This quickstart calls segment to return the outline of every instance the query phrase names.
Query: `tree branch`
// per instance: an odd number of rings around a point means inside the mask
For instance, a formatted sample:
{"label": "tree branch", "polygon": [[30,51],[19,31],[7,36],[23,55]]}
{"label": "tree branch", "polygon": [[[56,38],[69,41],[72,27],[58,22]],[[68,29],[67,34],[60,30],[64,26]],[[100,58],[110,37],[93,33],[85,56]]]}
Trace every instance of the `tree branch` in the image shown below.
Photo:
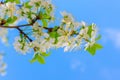
{"label": "tree branch", "polygon": [[[5,26],[3,25],[7,22],[5,22],[2,24],[0,24],[0,27],[3,28],[15,28],[22,34],[31,42],[34,41],[21,29],[19,28],[22,27],[28,27],[33,25],[39,18],[40,17],[37,17],[31,21],[33,22],[29,24],[18,25],[14,26]],[[47,32],[52,32],[54,28],[42,27],[47,30],[49,31]],[[55,30],[56,32],[59,28],[59,27]],[[43,26],[38,26],[41,27]]]}
{"label": "tree branch", "polygon": [[22,34],[31,42],[33,41],[27,34],[22,31],[24,30],[22,30],[18,27],[19,28],[15,28]]}
{"label": "tree branch", "polygon": [[6,26],[0,25],[1,28],[16,28],[28,26],[31,26],[31,24],[24,24],[24,25],[12,26]]}
{"label": "tree branch", "polygon": [[[33,25],[31,24],[24,24],[24,25],[12,26],[6,26],[0,25],[1,28],[18,28],[27,26],[28,27]],[[53,28],[43,27],[45,29],[49,31],[50,32],[52,32]],[[60,28],[58,26],[58,28],[56,30]],[[38,26],[41,27],[43,26]]]}

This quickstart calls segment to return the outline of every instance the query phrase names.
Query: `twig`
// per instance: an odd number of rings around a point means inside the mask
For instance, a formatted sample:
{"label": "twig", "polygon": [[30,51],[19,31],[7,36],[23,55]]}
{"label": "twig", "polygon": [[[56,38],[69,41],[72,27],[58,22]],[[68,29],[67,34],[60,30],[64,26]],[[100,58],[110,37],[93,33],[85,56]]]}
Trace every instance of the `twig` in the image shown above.
{"label": "twig", "polygon": [[22,30],[18,27],[19,28],[15,28],[22,34],[31,42],[33,41],[27,34],[22,31],[24,30]]}

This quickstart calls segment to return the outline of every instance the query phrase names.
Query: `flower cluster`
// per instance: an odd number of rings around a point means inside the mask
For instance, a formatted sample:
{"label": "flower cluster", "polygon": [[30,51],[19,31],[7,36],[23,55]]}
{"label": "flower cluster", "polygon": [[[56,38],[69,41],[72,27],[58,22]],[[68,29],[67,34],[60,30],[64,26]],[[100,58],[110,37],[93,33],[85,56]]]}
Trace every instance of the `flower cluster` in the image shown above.
{"label": "flower cluster", "polygon": [[[25,54],[29,52],[33,49],[35,53],[33,58],[31,62],[33,62],[37,60],[41,63],[44,63],[44,57],[48,56],[48,52],[49,53],[51,49],[60,48],[64,48],[64,51],[70,51],[83,49],[89,52],[93,55],[94,55],[97,49],[101,49],[102,47],[101,45],[96,43],[99,38],[100,40],[100,36],[96,33],[98,32],[95,24],[88,25],[84,22],[79,22],[75,21],[73,16],[69,13],[65,12],[61,12],[62,17],[61,22],[59,25],[55,26],[49,26],[50,22],[55,20],[54,11],[54,7],[51,1],[49,0],[31,0],[23,2],[22,2],[19,0],[4,0],[6,1],[1,3],[3,4],[0,4],[0,12],[2,12],[0,15],[0,36],[5,43],[6,39],[7,29],[2,29],[5,28],[14,28],[18,30],[20,34],[19,36],[15,38],[14,46],[16,51],[21,52],[19,53]],[[17,25],[20,24],[22,25]],[[21,21],[22,19],[22,23]]]}
{"label": "flower cluster", "polygon": [[17,37],[15,38],[14,47],[16,50],[17,51],[21,53],[26,54],[29,50],[29,45],[25,40],[25,38],[21,38]]}
{"label": "flower cluster", "polygon": [[50,49],[57,48],[64,48],[65,53],[67,51],[77,50],[82,49],[83,46],[85,50],[90,46],[93,46],[91,45],[95,44],[96,40],[95,40],[97,36],[97,29],[95,24],[93,24],[89,26],[87,26],[85,22],[81,21],[83,22],[78,22],[74,21],[74,20],[73,16],[66,12],[62,12],[61,15],[62,13],[63,19],[62,18],[61,23],[59,27],[52,28],[52,31],[48,32],[50,31],[45,31],[46,28],[42,27],[38,22],[35,22],[32,27],[32,33],[33,31],[32,35],[34,38],[35,39],[31,42],[28,43],[31,45],[28,45],[27,41],[23,40],[23,43],[25,43],[24,48],[25,49],[21,49],[21,48],[23,45],[17,38],[14,44],[16,50],[20,52],[22,52],[22,50],[24,54],[29,51],[30,48],[35,48],[37,52],[45,52],[43,53],[49,52]]}

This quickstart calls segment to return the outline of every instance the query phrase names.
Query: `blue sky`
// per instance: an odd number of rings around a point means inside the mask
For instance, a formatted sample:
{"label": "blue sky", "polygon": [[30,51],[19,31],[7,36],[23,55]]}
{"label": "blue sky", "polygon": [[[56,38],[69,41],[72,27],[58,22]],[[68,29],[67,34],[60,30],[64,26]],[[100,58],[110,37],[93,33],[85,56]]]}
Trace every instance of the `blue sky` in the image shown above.
{"label": "blue sky", "polygon": [[50,57],[46,58],[46,64],[42,65],[38,63],[30,64],[29,61],[32,57],[32,53],[25,56],[18,54],[14,49],[12,45],[14,39],[13,35],[14,36],[18,35],[13,33],[14,30],[10,30],[10,37],[9,37],[11,44],[7,47],[5,47],[1,42],[0,45],[0,50],[5,51],[6,53],[5,60],[8,65],[7,72],[7,76],[3,77],[0,76],[0,80],[120,80],[120,30],[120,0],[52,0],[56,7],[55,12],[56,10],[56,16],[60,17],[59,12],[64,10],[73,14],[76,20],[79,21],[83,20],[89,24],[93,22],[96,23],[99,29],[100,34],[102,34],[102,38],[99,42],[105,47],[101,50],[97,51],[96,55],[92,56],[88,53],[83,51],[71,52],[64,53],[62,49],[52,50],[52,53]]}

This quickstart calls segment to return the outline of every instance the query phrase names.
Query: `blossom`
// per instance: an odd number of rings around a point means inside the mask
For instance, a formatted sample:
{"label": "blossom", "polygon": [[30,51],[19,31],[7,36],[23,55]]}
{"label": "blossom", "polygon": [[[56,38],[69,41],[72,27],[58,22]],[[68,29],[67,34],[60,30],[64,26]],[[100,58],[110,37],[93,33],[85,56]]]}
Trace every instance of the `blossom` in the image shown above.
{"label": "blossom", "polygon": [[10,16],[13,16],[16,9],[16,3],[8,2],[6,4],[6,9],[7,9]]}
{"label": "blossom", "polygon": [[13,44],[16,51],[21,53],[25,55],[27,52],[28,54],[30,47],[29,49],[29,45],[26,41],[20,42],[22,40],[18,37],[16,37],[15,40],[14,44]]}
{"label": "blossom", "polygon": [[[56,48],[63,48],[64,50],[65,51],[63,52],[76,50],[84,48],[86,51],[88,47],[90,47],[96,43],[96,39],[97,33],[98,32],[95,24],[90,25],[90,26],[88,25],[83,21],[80,22],[75,20],[73,15],[65,11],[61,12],[62,18],[60,23],[61,24],[54,27],[53,27],[49,25],[51,21],[55,19],[54,16],[54,7],[50,0],[28,0],[23,4],[19,4],[22,6],[18,7],[16,2],[7,0],[7,2],[3,4],[0,5],[0,13],[1,11],[0,18],[0,23],[1,27],[8,26],[8,27],[14,24],[13,28],[18,29],[20,34],[21,35],[15,38],[15,42],[13,44],[16,51],[22,53],[23,55],[27,54],[32,48],[34,50],[35,54],[39,52],[40,53],[46,53],[50,51],[51,49]],[[7,33],[8,33],[7,29],[1,28],[0,29],[0,37],[3,42],[6,42],[7,40]],[[2,20],[5,20],[4,24],[3,22],[2,24]],[[25,23],[27,24],[23,24],[23,22]],[[29,25],[29,29],[28,27]],[[0,70],[1,72],[1,68]],[[21,25],[18,25],[19,24]]]}
{"label": "blossom", "polygon": [[62,22],[67,24],[71,24],[72,21],[73,23],[73,19],[74,20],[72,15],[71,14],[66,12],[66,11],[62,12],[61,13],[61,14],[64,18],[63,17]]}
{"label": "blossom", "polygon": [[70,38],[67,45],[65,45],[64,50],[64,52],[69,51],[71,51],[77,47],[77,44],[75,42],[75,38],[73,37],[71,38]]}
{"label": "blossom", "polygon": [[90,42],[88,42],[85,46],[85,51],[90,45],[90,47],[94,45],[96,43],[96,39],[95,41],[97,34],[97,29],[95,24],[92,24],[92,31],[91,36],[93,37],[90,38]]}
{"label": "blossom", "polygon": [[6,69],[7,65],[6,64],[3,60],[3,56],[4,55],[0,54],[0,74],[1,76],[5,76],[6,74]]}
{"label": "blossom", "polygon": [[8,32],[7,29],[0,28],[0,37],[2,41],[2,42],[6,43],[7,41],[7,36],[6,36]]}
{"label": "blossom", "polygon": [[53,47],[54,39],[50,38],[46,39],[45,38],[43,39],[39,38],[41,39],[37,39],[32,42],[34,48],[35,46],[38,50],[37,51],[43,52],[47,52],[48,51]]}
{"label": "blossom", "polygon": [[39,26],[39,23],[37,22],[36,21],[33,25],[33,36],[36,38],[38,38],[43,35],[43,28]]}
{"label": "blossom", "polygon": [[29,5],[33,6],[35,3],[39,3],[40,4],[42,0],[30,0]]}

